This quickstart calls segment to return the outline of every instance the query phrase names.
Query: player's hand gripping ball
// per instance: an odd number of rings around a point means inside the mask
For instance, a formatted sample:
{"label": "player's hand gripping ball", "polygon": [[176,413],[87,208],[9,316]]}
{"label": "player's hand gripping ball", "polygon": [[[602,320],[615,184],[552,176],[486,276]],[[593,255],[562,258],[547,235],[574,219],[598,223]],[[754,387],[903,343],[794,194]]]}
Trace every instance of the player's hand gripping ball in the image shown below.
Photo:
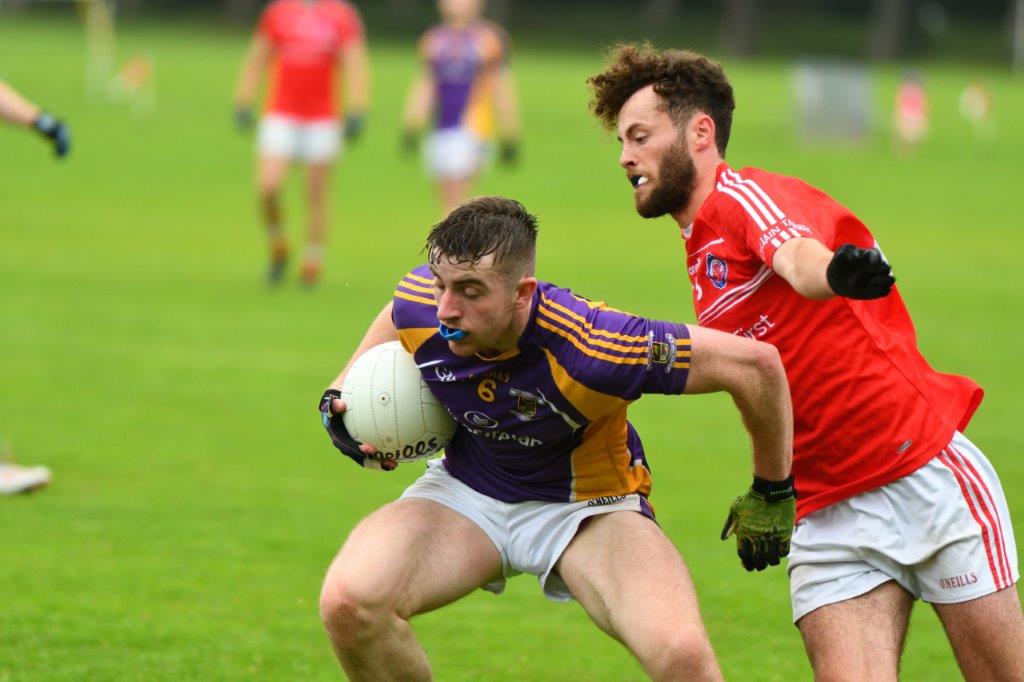
{"label": "player's hand gripping ball", "polygon": [[761,571],[768,566],[778,565],[781,558],[788,555],[795,517],[795,491],[792,477],[780,482],[771,482],[755,477],[753,485],[748,491],[733,502],[721,534],[722,541],[735,534],[737,545],[737,553],[745,569]]}
{"label": "player's hand gripping ball", "polygon": [[[398,463],[425,459],[440,452],[455,432],[456,424],[446,409],[432,394],[423,379],[413,357],[396,341],[374,346],[361,355],[349,369],[339,393],[347,408],[342,414],[323,418],[336,447],[365,467],[391,469]],[[363,444],[371,445],[377,451],[368,455],[358,447]]]}

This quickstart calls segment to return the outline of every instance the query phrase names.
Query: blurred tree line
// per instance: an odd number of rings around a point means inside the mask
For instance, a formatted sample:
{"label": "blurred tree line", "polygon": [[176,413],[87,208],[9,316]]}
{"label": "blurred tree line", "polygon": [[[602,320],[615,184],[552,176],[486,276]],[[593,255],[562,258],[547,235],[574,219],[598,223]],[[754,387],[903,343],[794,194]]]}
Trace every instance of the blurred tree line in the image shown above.
{"label": "blurred tree line", "polygon": [[[814,55],[872,59],[947,58],[977,61],[1006,61],[1011,58],[1024,67],[1024,0],[749,0],[487,0],[487,14],[508,27],[517,45],[534,43],[570,48],[610,44],[622,40],[649,39],[662,46],[681,46],[731,56],[775,56]],[[115,3],[120,19],[183,13],[239,26],[250,26],[269,0],[107,0]],[[434,0],[349,0],[361,10],[375,38],[409,39],[437,19]],[[39,0],[2,0],[4,9]]]}

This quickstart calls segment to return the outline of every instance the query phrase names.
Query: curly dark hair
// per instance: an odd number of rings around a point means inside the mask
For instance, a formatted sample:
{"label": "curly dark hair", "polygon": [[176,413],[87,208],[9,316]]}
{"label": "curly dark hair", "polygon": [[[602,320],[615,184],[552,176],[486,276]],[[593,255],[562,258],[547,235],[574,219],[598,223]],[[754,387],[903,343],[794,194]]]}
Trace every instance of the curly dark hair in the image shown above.
{"label": "curly dark hair", "polygon": [[621,44],[612,48],[608,65],[602,73],[590,77],[587,82],[593,94],[591,105],[593,112],[608,130],[616,126],[621,108],[634,93],[649,85],[654,85],[654,91],[665,101],[667,110],[678,126],[683,125],[696,110],[706,113],[715,123],[717,149],[724,157],[729,138],[735,101],[732,88],[720,64],[702,55],[684,50],[657,51],[648,43],[641,44]]}
{"label": "curly dark hair", "polygon": [[431,230],[425,245],[429,261],[434,265],[443,258],[454,264],[474,263],[489,255],[494,254],[494,267],[503,270],[511,277],[534,273],[537,228],[537,219],[518,201],[496,196],[482,196],[467,201],[456,208]]}

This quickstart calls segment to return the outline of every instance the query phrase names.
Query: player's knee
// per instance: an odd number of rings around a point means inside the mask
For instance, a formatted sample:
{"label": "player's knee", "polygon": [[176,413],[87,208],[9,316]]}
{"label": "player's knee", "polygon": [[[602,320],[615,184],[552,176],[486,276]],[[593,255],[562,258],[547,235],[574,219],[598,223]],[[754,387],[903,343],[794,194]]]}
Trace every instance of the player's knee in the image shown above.
{"label": "player's knee", "polygon": [[697,626],[684,626],[666,634],[660,646],[656,649],[658,656],[652,667],[656,669],[655,679],[663,679],[677,677],[681,674],[685,679],[705,679],[716,676],[717,664],[709,641],[703,629]]}
{"label": "player's knee", "polygon": [[361,646],[368,640],[375,636],[386,616],[382,605],[371,600],[364,598],[343,579],[335,579],[329,574],[322,588],[319,605],[321,618],[335,646],[342,650]]}

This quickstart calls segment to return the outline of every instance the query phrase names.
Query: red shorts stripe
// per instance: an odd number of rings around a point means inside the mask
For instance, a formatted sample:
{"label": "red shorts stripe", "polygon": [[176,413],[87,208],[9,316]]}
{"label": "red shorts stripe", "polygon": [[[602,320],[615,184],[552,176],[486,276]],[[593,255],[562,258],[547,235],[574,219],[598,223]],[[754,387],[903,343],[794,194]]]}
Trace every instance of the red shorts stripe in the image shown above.
{"label": "red shorts stripe", "polygon": [[943,450],[939,456],[940,461],[953,472],[971,513],[981,529],[983,542],[985,546],[987,558],[996,588],[1000,591],[1004,587],[1001,570],[997,570],[996,563],[993,556],[989,533],[989,528],[979,515],[961,470],[952,462],[947,451]]}
{"label": "red shorts stripe", "polygon": [[990,524],[994,515],[994,527],[996,534],[996,548],[1000,565],[1008,585],[1012,579],[1012,575],[1006,549],[1005,535],[1003,531],[999,509],[991,492],[984,480],[967,457],[951,444],[949,448],[961,464],[966,468],[976,484],[975,492],[979,485],[985,496],[984,506],[991,510]]}

